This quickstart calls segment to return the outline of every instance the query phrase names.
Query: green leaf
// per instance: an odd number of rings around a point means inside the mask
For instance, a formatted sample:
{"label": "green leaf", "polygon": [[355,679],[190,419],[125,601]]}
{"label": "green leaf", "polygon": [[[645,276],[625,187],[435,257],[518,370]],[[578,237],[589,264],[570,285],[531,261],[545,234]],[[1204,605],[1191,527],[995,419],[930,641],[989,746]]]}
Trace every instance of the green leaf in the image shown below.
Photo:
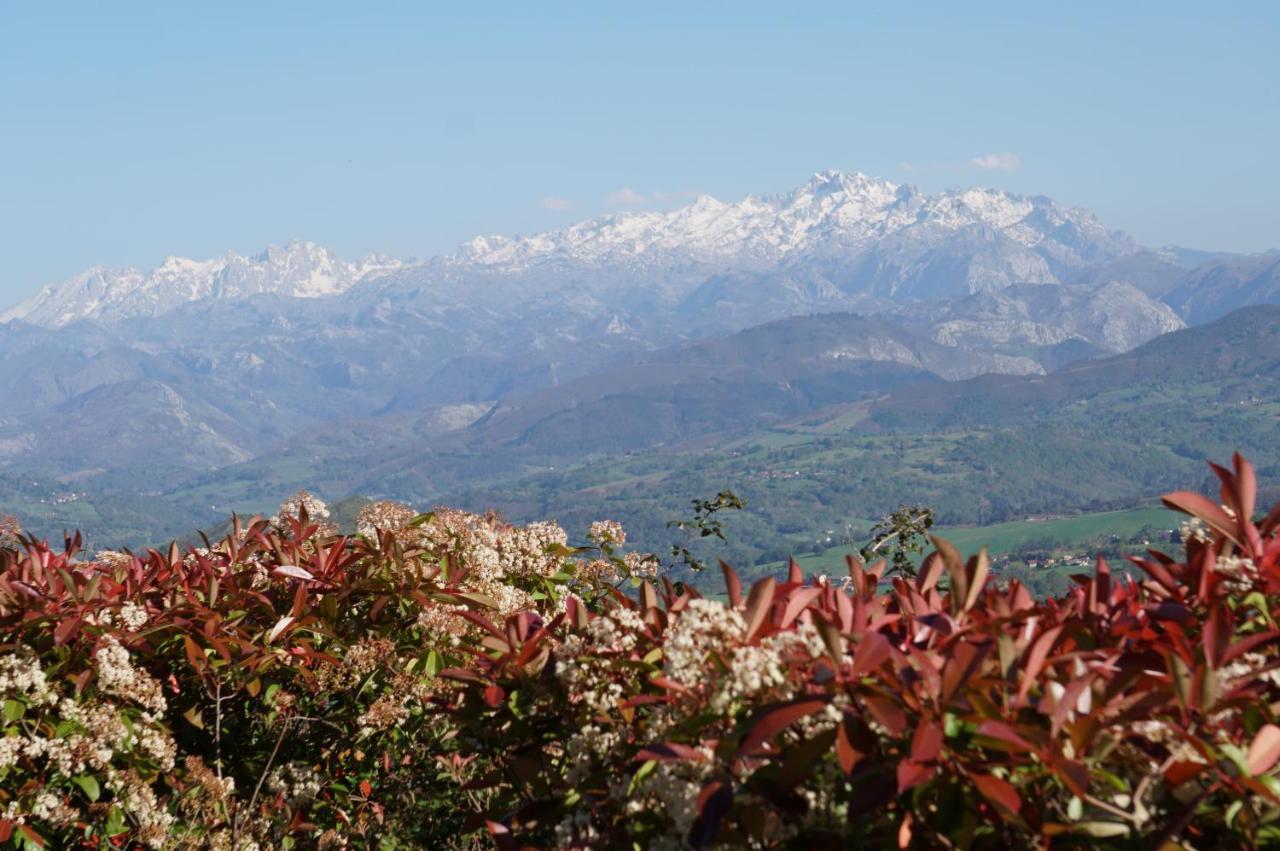
{"label": "green leaf", "polygon": [[123,813],[119,807],[113,806],[109,812],[107,820],[104,826],[104,831],[107,836],[116,836],[126,831],[126,825]]}
{"label": "green leaf", "polygon": [[3,716],[7,721],[12,722],[19,720],[25,715],[26,707],[23,702],[13,699],[5,699],[3,706]]}
{"label": "green leaf", "polygon": [[99,784],[96,778],[91,775],[86,774],[73,778],[73,782],[82,789],[91,802],[95,802],[99,800],[101,792]]}

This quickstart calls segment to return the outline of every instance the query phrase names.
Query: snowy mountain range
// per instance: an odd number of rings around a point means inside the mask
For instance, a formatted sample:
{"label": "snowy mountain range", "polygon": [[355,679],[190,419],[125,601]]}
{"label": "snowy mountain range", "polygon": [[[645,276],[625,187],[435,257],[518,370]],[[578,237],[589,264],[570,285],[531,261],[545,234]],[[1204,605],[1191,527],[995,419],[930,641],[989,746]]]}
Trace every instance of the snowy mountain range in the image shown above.
{"label": "snowy mountain range", "polygon": [[349,263],[314,243],[295,242],[248,257],[231,254],[205,262],[171,257],[153,271],[90,269],[0,314],[0,388],[25,400],[0,421],[0,471],[23,471],[128,491],[145,471],[177,481],[255,460],[310,435],[299,467],[380,452],[397,441],[409,448],[448,437],[476,455],[474,475],[484,475],[483,442],[538,432],[537,446],[568,446],[599,425],[590,413],[629,399],[628,451],[694,433],[727,434],[743,417],[792,413],[910,381],[957,380],[987,373],[1043,375],[1083,358],[1116,353],[1242,305],[1280,300],[1279,256],[1241,257],[1170,248],[1151,250],[1104,226],[1093,214],[1048,200],[981,188],[931,194],[864,175],[824,171],[790,192],[726,202],[704,196],[675,211],[612,214],[530,237],[476,237],[449,254],[418,263],[376,256]]}
{"label": "snowy mountain range", "polygon": [[[913,187],[827,170],[791,192],[726,203],[704,195],[687,206],[669,213],[625,213],[595,218],[564,229],[526,237],[478,236],[452,253],[419,266],[376,255],[348,264],[313,243],[295,242],[251,258],[231,254],[208,262],[171,257],[153,271],[91,269],[64,282],[45,286],[36,296],[0,316],[55,328],[83,318],[107,322],[157,315],[186,303],[269,294],[306,298],[340,295],[364,281],[407,270],[412,280],[454,281],[469,275],[516,277],[569,275],[572,285],[588,292],[620,286],[625,279],[643,275],[666,300],[689,295],[697,284],[714,274],[783,270],[790,275],[821,275],[843,295],[898,302],[995,290],[1014,283],[1076,282],[1086,269],[1138,250],[1129,237],[1106,229],[1090,212],[1061,206],[1044,197],[1028,198],[994,190],[974,189],[925,195]],[[591,271],[606,273],[586,281],[577,276]]]}
{"label": "snowy mountain range", "polygon": [[230,253],[216,259],[200,261],[170,256],[158,267],[146,273],[134,268],[114,270],[96,266],[60,283],[46,285],[34,297],[0,314],[0,323],[18,319],[53,329],[82,319],[106,322],[157,316],[184,304],[214,300],[232,300],[267,294],[299,298],[318,298],[342,293],[363,279],[404,268],[404,262],[374,254],[357,263],[344,262],[322,247],[310,242],[294,241],[281,248],[271,246],[259,255],[248,257]]}

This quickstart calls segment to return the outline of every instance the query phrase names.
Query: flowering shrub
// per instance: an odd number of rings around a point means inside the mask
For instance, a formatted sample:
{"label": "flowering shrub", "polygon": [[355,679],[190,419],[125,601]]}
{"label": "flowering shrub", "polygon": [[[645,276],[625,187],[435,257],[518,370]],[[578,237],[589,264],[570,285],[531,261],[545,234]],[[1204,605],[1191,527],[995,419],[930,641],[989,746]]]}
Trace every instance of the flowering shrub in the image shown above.
{"label": "flowering shrub", "polygon": [[269,520],[235,521],[227,538],[189,552],[103,553],[83,559],[73,538],[58,551],[25,536],[0,549],[0,809],[0,842],[31,847],[276,848],[299,847],[837,847],[1252,847],[1280,841],[1280,673],[1280,509],[1256,516],[1254,470],[1238,457],[1232,470],[1217,467],[1222,504],[1190,493],[1170,494],[1166,503],[1189,514],[1182,560],[1156,553],[1135,561],[1144,579],[1117,578],[1103,561],[1064,598],[1036,602],[1023,586],[992,579],[984,553],[966,560],[940,539],[916,576],[884,579],[885,566],[849,560],[849,576],[837,582],[791,574],[744,589],[725,565],[726,599],[712,601],[656,575],[656,561],[627,551],[617,523],[595,523],[579,548],[554,523],[514,527],[496,518],[446,510],[423,516],[389,502],[367,508],[352,539],[323,527],[324,504],[302,493]]}

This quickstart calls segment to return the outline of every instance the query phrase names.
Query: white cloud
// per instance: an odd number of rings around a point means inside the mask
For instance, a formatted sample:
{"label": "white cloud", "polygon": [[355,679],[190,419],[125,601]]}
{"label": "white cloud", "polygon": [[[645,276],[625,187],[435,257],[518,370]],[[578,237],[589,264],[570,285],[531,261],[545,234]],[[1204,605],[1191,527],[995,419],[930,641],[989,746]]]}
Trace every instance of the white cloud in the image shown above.
{"label": "white cloud", "polygon": [[645,195],[634,190],[628,187],[623,187],[609,194],[607,199],[609,204],[615,206],[636,206],[644,204],[649,200]]}
{"label": "white cloud", "polygon": [[1021,160],[1018,155],[1008,152],[992,153],[973,158],[970,163],[980,169],[1006,171],[1011,172],[1017,170],[1021,164]]}
{"label": "white cloud", "polygon": [[572,209],[574,205],[572,202],[566,199],[552,196],[548,196],[543,199],[542,203],[545,209],[555,211],[566,211]]}

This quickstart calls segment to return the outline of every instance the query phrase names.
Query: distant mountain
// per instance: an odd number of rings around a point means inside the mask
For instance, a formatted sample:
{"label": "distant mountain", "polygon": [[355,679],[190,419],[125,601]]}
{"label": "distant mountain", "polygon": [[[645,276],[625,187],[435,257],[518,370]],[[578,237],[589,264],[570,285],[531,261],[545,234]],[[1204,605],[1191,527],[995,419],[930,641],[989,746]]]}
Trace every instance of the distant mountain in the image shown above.
{"label": "distant mountain", "polygon": [[161,315],[184,304],[222,300],[233,300],[267,294],[297,298],[317,298],[339,294],[361,280],[403,268],[405,263],[375,254],[358,263],[348,263],[333,256],[327,249],[310,242],[294,241],[281,248],[271,246],[259,255],[247,257],[229,253],[221,258],[204,261],[169,256],[160,266],[146,273],[133,268],[111,270],[97,266],[61,283],[48,285],[30,299],[0,315],[0,323],[17,319],[54,329],[81,320],[110,322]]}
{"label": "distant mountain", "polygon": [[1165,296],[1165,300],[1192,323],[1208,322],[1246,305],[1280,303],[1280,256],[1270,253],[1265,255],[1214,260],[1193,270],[1179,280],[1175,287]]}
{"label": "distant mountain", "polygon": [[[861,404],[911,385],[998,375],[1044,375],[1081,359],[1115,354],[1237,305],[1280,300],[1274,284],[1276,256],[1251,258],[1139,246],[1089,213],[1044,199],[979,188],[928,194],[886,180],[828,171],[789,192],[726,203],[705,196],[676,211],[610,214],[536,236],[476,238],[445,256],[419,263],[374,256],[352,263],[308,242],[205,261],[170,258],[154,271],[93,269],[43,291],[0,316],[0,387],[24,401],[0,419],[0,469],[127,493],[153,491],[155,479],[209,483],[199,499],[216,503],[299,479],[403,481],[405,490],[423,494],[518,473],[528,465],[562,463],[566,447],[594,447],[601,453],[636,452],[744,431],[834,404]],[[288,469],[264,473],[267,457]]]}

